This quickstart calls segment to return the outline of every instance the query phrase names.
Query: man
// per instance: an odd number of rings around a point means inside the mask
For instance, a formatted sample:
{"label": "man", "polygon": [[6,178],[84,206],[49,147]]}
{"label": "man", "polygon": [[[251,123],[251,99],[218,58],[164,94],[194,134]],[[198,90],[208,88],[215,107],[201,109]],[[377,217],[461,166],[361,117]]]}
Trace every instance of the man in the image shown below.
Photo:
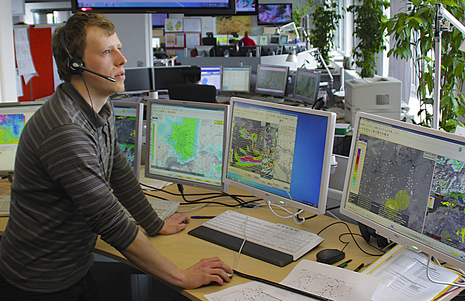
{"label": "man", "polygon": [[[153,212],[117,142],[113,110],[108,98],[112,94],[123,91],[125,75],[123,66],[126,62],[113,23],[103,15],[78,13],[70,17],[65,26],[56,30],[52,38],[52,48],[60,76],[65,81],[52,96],[29,121],[23,130],[18,147],[15,165],[15,177],[11,187],[11,199],[10,218],[0,244],[0,292],[2,300],[101,300],[98,290],[88,272],[93,262],[93,252],[98,235],[118,250],[130,261],[148,273],[156,276],[171,284],[189,289],[213,282],[222,283],[230,280],[226,273],[232,273],[231,268],[217,258],[204,259],[186,270],[181,270],[155,250],[144,234],[139,229],[124,213],[117,201],[122,203],[150,236],[158,234],[174,234],[184,229],[189,221],[187,216],[179,214],[163,221]],[[115,78],[113,82],[91,73],[82,71],[78,64],[72,70],[68,64],[80,60],[89,70]]]}
{"label": "man", "polygon": [[257,46],[254,40],[253,40],[248,36],[250,35],[249,31],[245,31],[244,33],[244,37],[241,40],[244,46]]}

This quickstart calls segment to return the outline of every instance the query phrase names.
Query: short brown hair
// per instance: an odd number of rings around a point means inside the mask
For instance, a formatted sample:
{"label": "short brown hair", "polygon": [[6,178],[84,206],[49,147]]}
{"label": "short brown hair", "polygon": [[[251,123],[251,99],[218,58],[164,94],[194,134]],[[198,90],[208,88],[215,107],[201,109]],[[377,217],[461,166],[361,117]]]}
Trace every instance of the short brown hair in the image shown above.
{"label": "short brown hair", "polygon": [[[56,29],[52,38],[52,50],[61,80],[70,81],[72,74],[68,67],[69,55],[73,57],[81,59],[83,55],[86,44],[87,30],[89,27],[96,26],[105,30],[108,35],[109,36],[115,33],[115,26],[112,21],[102,14],[88,13],[78,12],[70,17],[64,26]],[[70,53],[68,54],[65,48],[65,46]]]}

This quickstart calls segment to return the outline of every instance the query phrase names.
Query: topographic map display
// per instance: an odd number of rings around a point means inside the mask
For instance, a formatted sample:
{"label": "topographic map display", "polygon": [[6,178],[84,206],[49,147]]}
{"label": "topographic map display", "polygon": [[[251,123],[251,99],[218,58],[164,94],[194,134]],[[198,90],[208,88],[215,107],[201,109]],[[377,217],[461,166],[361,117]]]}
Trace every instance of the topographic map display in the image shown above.
{"label": "topographic map display", "polygon": [[221,179],[222,167],[223,139],[223,124],[217,120],[202,119],[174,116],[163,115],[158,121],[156,139],[156,157],[152,164],[156,162],[156,167],[173,171],[177,170],[187,174],[190,174],[212,179],[217,181]]}
{"label": "topographic map display", "polygon": [[115,126],[117,130],[118,142],[124,154],[132,168],[134,168],[135,154],[135,149],[136,129],[137,125],[136,117],[120,116],[116,116],[115,121]]}
{"label": "topographic map display", "polygon": [[18,144],[21,133],[25,125],[25,116],[22,114],[7,114],[1,115],[0,113],[0,144]]}
{"label": "topographic map display", "polygon": [[257,87],[260,87],[260,89],[275,90],[283,90],[283,86],[286,82],[286,73],[287,72],[266,70],[266,71],[261,73],[261,74],[257,80]]}
{"label": "topographic map display", "polygon": [[255,174],[261,178],[268,180],[274,180],[290,184],[292,171],[292,161],[295,143],[295,133],[293,136],[291,127],[283,126],[266,122],[237,117],[234,120],[233,137],[237,137],[231,141],[231,148],[233,152],[233,156],[230,165]]}

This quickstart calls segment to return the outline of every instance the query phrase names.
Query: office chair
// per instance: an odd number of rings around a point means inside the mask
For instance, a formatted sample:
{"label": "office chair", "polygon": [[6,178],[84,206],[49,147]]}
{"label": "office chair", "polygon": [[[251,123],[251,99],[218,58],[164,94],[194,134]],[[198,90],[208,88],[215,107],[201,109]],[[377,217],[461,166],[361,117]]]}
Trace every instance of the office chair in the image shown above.
{"label": "office chair", "polygon": [[169,98],[175,100],[182,100],[213,103],[216,103],[216,90],[215,86],[211,85],[187,84],[175,84],[168,87]]}

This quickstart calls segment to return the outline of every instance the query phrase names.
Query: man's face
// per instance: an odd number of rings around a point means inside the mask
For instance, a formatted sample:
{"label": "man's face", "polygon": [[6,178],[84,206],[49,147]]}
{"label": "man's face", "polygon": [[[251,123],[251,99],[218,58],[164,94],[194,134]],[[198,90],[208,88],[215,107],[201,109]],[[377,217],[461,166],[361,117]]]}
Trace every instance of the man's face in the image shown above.
{"label": "man's face", "polygon": [[123,66],[127,61],[121,52],[121,43],[118,38],[116,33],[108,36],[105,30],[98,27],[94,26],[87,28],[86,45],[82,59],[85,67],[91,70],[116,79],[116,82],[111,82],[103,78],[88,72],[83,72],[83,76],[91,94],[106,97],[116,93],[124,91],[124,81],[125,79]]}

